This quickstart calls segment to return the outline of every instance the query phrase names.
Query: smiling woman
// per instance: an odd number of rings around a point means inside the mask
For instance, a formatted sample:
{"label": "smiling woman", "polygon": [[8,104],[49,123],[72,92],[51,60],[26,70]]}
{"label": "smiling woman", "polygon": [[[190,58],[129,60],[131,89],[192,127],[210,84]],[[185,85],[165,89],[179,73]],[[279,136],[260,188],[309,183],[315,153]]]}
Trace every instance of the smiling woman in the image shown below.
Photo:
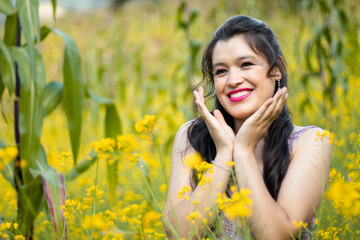
{"label": "smiling woman", "polygon": [[[287,77],[284,59],[275,35],[265,22],[246,16],[234,16],[226,21],[215,33],[204,53],[202,61],[203,82],[209,84],[211,90],[206,96],[211,96],[215,91],[216,109],[210,113],[205,105],[205,95],[203,86],[194,91],[195,101],[201,117],[183,125],[179,130],[175,139],[172,158],[172,165],[168,196],[164,212],[165,217],[169,220],[165,226],[168,235],[171,239],[177,236],[196,239],[208,236],[218,239],[240,239],[253,237],[257,239],[288,239],[296,237],[309,240],[316,210],[320,202],[327,181],[331,156],[331,146],[327,137],[318,142],[316,133],[322,130],[313,126],[301,127],[292,124],[286,104],[287,94]],[[192,167],[187,164],[186,158],[198,152],[204,160]],[[183,188],[191,189],[184,193]],[[224,194],[233,198],[224,198]],[[246,231],[247,224],[251,231]],[[181,198],[178,192],[182,191]]]}

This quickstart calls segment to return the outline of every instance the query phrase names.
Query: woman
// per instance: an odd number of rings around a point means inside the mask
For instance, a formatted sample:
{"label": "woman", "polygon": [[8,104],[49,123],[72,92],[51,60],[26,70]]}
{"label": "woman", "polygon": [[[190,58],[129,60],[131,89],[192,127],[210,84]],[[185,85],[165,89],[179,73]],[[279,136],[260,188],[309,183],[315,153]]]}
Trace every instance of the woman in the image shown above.
{"label": "woman", "polygon": [[[331,146],[327,137],[317,142],[317,133],[322,130],[314,126],[300,127],[292,124],[286,105],[287,93],[287,80],[285,61],[274,33],[264,22],[245,16],[234,16],[229,19],[216,31],[203,56],[202,62],[203,82],[207,81],[211,88],[209,95],[215,91],[216,108],[211,114],[205,105],[204,90],[201,86],[198,91],[194,91],[196,105],[201,117],[186,124],[179,129],[174,142],[169,190],[164,215],[168,222],[164,226],[169,237],[202,238],[205,229],[213,228],[218,211],[216,201],[218,193],[228,192],[231,170],[235,176],[235,184],[240,188],[251,189],[252,213],[248,221],[253,236],[257,239],[290,239],[301,230],[293,223],[301,221],[308,224],[310,228],[327,182],[331,155]],[[184,164],[184,158],[195,152],[200,153],[204,160],[214,165],[212,172],[205,173],[213,179],[202,186],[194,186],[192,169]],[[235,230],[236,224],[223,217],[220,224],[225,230],[220,239],[240,239]],[[193,187],[186,198],[178,198],[178,192],[186,185]],[[187,216],[197,210],[201,216],[198,220],[188,221]],[[302,239],[309,238],[309,234],[303,230]],[[233,162],[234,168],[230,169],[228,162]]]}

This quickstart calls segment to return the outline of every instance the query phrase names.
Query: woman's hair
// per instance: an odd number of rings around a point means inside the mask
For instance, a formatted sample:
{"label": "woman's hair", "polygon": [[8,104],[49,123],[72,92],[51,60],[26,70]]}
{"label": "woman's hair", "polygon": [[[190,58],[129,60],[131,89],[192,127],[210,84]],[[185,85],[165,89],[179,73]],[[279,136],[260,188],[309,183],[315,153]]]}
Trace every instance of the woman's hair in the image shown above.
{"label": "woman's hair", "polygon": [[[221,26],[216,31],[212,39],[205,50],[202,60],[202,69],[203,77],[200,84],[206,83],[210,88],[210,92],[205,96],[207,97],[213,94],[215,90],[212,57],[213,51],[217,43],[221,40],[226,41],[237,35],[242,35],[253,51],[263,57],[268,63],[270,67],[267,73],[267,77],[274,77],[271,75],[273,68],[277,68],[281,71],[282,78],[280,82],[281,87],[287,86],[287,76],[284,59],[281,52],[279,44],[272,30],[265,22],[246,16],[239,15],[231,17]],[[263,164],[264,168],[263,175],[266,186],[272,196],[276,201],[282,181],[287,171],[289,163],[289,150],[287,141],[293,129],[290,117],[290,112],[285,104],[280,114],[270,126],[264,139],[265,143],[263,155]],[[192,147],[201,154],[206,161],[210,163],[216,157],[216,148],[208,129],[203,119],[198,117],[190,126],[187,133],[189,141]],[[233,118],[223,107],[215,95],[215,108],[221,111],[228,125],[234,129],[234,122]],[[274,84],[274,95],[277,89],[276,84]]]}

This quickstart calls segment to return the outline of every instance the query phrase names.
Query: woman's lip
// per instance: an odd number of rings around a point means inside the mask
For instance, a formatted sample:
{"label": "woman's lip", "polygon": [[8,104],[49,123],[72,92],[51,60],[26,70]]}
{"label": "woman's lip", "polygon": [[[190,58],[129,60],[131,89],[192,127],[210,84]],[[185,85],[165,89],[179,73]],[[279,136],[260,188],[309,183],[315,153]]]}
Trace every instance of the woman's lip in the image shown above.
{"label": "woman's lip", "polygon": [[243,95],[239,97],[231,98],[229,95],[229,100],[233,102],[237,102],[241,101],[245,99],[249,96],[250,96],[252,92],[248,92],[250,93]]}
{"label": "woman's lip", "polygon": [[232,93],[233,94],[243,91],[251,91],[254,89],[248,88],[239,88],[241,89],[237,89],[229,91],[227,94],[229,97]]}

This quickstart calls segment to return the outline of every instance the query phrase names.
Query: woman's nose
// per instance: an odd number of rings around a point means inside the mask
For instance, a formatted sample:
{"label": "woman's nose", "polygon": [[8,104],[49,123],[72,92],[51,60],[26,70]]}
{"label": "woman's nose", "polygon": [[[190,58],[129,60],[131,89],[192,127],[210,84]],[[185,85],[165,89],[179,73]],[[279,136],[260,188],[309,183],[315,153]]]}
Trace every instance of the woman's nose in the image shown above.
{"label": "woman's nose", "polygon": [[244,79],[239,70],[239,69],[235,68],[237,69],[231,69],[228,76],[228,85],[231,87],[235,87],[240,84],[243,83]]}

